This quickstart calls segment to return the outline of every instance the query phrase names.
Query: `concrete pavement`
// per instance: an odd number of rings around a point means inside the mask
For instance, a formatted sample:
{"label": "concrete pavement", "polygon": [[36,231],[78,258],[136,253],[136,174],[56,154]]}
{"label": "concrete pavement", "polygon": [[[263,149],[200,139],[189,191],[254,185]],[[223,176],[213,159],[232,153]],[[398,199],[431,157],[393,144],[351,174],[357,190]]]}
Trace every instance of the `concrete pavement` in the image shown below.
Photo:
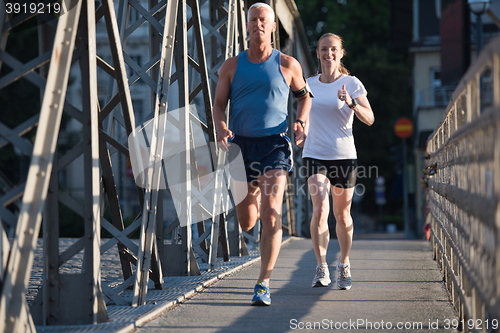
{"label": "concrete pavement", "polygon": [[458,317],[450,303],[437,265],[433,260],[428,241],[419,240],[385,239],[355,239],[351,255],[353,286],[348,292],[335,289],[335,264],[340,250],[335,239],[331,240],[328,255],[332,284],[329,288],[310,288],[314,276],[316,263],[310,239],[295,238],[282,247],[271,281],[272,306],[268,307],[251,307],[250,302],[261,262],[255,263],[227,277],[137,329],[136,333],[173,332],[268,332],[311,331],[315,329],[374,329],[378,331],[453,332],[453,325]]}

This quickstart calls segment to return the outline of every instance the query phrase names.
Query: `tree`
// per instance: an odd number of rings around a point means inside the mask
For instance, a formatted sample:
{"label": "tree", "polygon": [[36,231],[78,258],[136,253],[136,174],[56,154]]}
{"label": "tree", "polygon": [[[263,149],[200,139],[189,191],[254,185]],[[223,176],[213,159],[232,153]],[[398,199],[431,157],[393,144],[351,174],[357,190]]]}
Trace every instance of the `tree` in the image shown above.
{"label": "tree", "polygon": [[[400,143],[394,135],[393,126],[396,119],[402,116],[412,117],[412,99],[410,83],[411,71],[407,53],[410,40],[411,16],[411,1],[404,4],[389,0],[295,0],[310,42],[311,51],[316,59],[315,51],[319,37],[325,33],[330,32],[341,35],[346,54],[342,61],[348,70],[362,81],[368,92],[368,97],[375,114],[376,121],[372,127],[368,127],[356,120],[353,126],[359,164],[366,168],[376,166],[379,176],[385,176],[388,190],[397,178],[397,171],[390,157],[390,147]],[[363,211],[376,214],[374,198],[374,173],[371,178],[357,179],[366,189]],[[388,201],[386,210],[398,214],[403,202],[399,197]],[[408,20],[400,20],[401,15],[408,15]]]}

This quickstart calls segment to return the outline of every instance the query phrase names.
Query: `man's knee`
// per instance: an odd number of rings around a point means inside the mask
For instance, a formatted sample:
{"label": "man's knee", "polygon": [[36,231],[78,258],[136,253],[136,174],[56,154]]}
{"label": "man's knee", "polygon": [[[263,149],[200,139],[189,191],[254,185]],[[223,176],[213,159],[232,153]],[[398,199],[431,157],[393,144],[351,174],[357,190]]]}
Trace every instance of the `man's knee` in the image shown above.
{"label": "man's knee", "polygon": [[280,216],[281,218],[281,211],[280,207],[267,206],[263,206],[262,208],[261,206],[261,216],[264,218],[269,219],[273,221],[279,219]]}
{"label": "man's knee", "polygon": [[263,208],[261,212],[262,220],[262,226],[263,230],[273,233],[277,232],[277,231],[281,230],[281,209],[279,209],[272,207],[266,207],[268,208]]}

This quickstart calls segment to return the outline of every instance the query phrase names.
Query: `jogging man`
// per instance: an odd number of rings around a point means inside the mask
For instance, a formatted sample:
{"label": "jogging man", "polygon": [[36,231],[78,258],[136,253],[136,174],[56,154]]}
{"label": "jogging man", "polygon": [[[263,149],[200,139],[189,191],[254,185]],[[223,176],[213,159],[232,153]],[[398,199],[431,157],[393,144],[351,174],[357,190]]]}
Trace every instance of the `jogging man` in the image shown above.
{"label": "jogging man", "polygon": [[[251,230],[259,218],[263,221],[260,247],[261,257],[261,265],[260,274],[254,290],[252,305],[271,305],[269,285],[270,277],[278,256],[282,239],[281,212],[287,173],[291,171],[293,163],[291,142],[285,134],[287,130],[287,108],[288,96],[291,89],[298,101],[296,121],[293,125],[297,145],[302,145],[305,138],[304,127],[307,120],[311,104],[311,95],[306,84],[301,66],[297,60],[274,49],[271,42],[271,35],[276,29],[273,10],[268,4],[256,3],[249,8],[247,27],[249,38],[249,48],[235,57],[226,60],[220,68],[218,85],[216,89],[213,112],[219,147],[231,155],[229,148],[233,143],[241,149],[246,171],[248,191],[246,198],[235,207],[239,223],[243,230]],[[229,127],[226,121],[225,109],[230,100]]]}

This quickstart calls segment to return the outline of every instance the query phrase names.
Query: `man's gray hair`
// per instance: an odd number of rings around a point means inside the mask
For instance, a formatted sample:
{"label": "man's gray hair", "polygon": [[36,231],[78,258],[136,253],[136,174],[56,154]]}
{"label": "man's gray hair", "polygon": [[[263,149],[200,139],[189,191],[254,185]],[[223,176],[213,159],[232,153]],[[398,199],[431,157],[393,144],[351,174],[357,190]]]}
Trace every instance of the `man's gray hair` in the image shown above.
{"label": "man's gray hair", "polygon": [[271,22],[274,22],[275,20],[275,14],[273,9],[272,8],[272,7],[265,3],[259,2],[255,3],[249,7],[248,12],[247,19],[247,23],[249,22],[250,12],[251,9],[256,8],[266,8],[270,12],[271,18]]}

